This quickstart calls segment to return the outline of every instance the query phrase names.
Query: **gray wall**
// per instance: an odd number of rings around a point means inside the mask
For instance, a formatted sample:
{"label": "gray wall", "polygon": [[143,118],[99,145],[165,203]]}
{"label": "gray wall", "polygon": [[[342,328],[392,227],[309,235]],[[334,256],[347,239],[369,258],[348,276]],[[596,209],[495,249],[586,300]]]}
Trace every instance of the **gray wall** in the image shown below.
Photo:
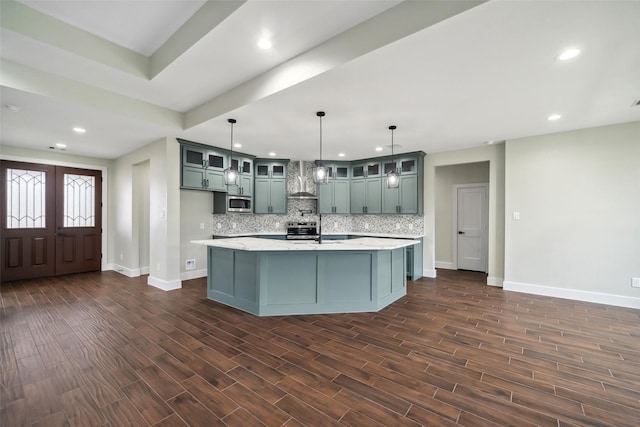
{"label": "gray wall", "polygon": [[[631,278],[640,276],[640,122],[623,124],[512,140],[506,143],[506,231],[505,288],[582,299],[621,304],[625,302],[640,308],[640,288],[631,288]],[[636,301],[621,298],[607,299],[607,295],[631,297]],[[520,221],[512,220],[512,212],[520,212]]]}

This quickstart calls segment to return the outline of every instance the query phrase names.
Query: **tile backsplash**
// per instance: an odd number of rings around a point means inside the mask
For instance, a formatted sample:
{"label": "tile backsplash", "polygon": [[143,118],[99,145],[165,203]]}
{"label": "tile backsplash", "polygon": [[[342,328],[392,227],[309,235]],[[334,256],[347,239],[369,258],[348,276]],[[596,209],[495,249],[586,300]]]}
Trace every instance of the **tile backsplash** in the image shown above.
{"label": "tile backsplash", "polygon": [[[286,233],[285,225],[286,221],[319,221],[319,216],[317,215],[316,200],[309,200],[289,199],[287,215],[259,214],[236,214],[212,215],[212,233],[229,234],[258,233]],[[322,233],[382,233],[404,235],[416,235],[423,234],[424,224],[424,218],[419,215],[334,215],[322,214]],[[304,162],[305,171],[303,182],[306,182],[306,188],[301,189],[298,177],[299,169],[299,161],[288,163],[287,189],[289,194],[300,191],[306,191],[316,195],[316,187],[313,183],[312,176],[313,162]],[[305,213],[309,211],[313,213]]]}

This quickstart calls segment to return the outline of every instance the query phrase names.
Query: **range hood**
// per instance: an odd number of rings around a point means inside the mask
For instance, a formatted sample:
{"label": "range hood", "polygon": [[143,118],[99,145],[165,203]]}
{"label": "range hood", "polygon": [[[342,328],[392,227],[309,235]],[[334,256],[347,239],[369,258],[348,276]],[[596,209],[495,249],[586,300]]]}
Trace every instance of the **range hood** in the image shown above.
{"label": "range hood", "polygon": [[306,200],[304,199],[313,200],[317,199],[317,196],[307,191],[307,186],[306,188],[307,180],[304,175],[305,167],[305,162],[301,160],[299,162],[299,173],[297,177],[299,184],[299,191],[288,195],[287,199],[299,199]]}

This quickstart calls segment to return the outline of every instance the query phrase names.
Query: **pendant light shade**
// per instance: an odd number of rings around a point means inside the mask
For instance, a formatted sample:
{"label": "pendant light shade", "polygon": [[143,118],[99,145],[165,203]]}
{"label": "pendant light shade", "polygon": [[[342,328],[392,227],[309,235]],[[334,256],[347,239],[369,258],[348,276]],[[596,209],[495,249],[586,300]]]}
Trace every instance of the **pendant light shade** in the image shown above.
{"label": "pendant light shade", "polygon": [[231,126],[231,153],[229,161],[229,167],[224,170],[224,179],[225,185],[230,186],[239,186],[239,175],[238,170],[232,167],[233,161],[233,126],[237,121],[234,119],[227,119]]}
{"label": "pendant light shade", "polygon": [[391,130],[391,147],[392,153],[391,158],[391,162],[395,167],[387,173],[387,188],[398,188],[400,184],[400,177],[395,166],[394,158],[394,131],[397,127],[394,125],[389,126],[389,130]]}
{"label": "pendant light shade", "polygon": [[326,112],[320,111],[315,114],[319,117],[320,129],[320,157],[317,166],[313,168],[313,177],[314,183],[319,184],[328,184],[328,170],[322,163],[322,119],[325,115]]}

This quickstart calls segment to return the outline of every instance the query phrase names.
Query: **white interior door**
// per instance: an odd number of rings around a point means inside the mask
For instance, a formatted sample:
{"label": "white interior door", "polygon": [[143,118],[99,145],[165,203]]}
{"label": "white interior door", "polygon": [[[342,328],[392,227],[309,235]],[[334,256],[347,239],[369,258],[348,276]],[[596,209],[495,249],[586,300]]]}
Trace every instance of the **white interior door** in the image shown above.
{"label": "white interior door", "polygon": [[487,268],[488,238],[488,189],[486,184],[459,186],[457,190],[457,232],[456,236],[457,244],[457,268],[467,270],[486,272]]}

